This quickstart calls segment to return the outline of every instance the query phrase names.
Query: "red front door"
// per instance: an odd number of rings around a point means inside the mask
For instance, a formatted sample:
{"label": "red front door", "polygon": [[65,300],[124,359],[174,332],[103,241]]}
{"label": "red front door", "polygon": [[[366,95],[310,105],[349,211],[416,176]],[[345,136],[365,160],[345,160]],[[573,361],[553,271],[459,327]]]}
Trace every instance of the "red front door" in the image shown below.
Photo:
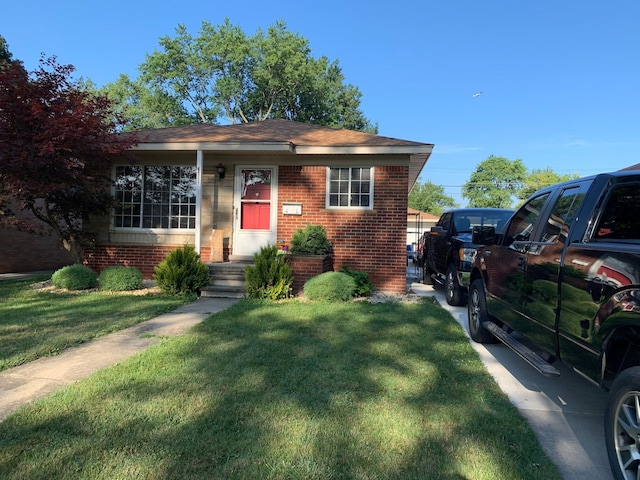
{"label": "red front door", "polygon": [[275,243],[275,193],[277,169],[273,167],[254,167],[238,166],[236,172],[236,180],[234,238],[233,252],[237,255],[248,255],[258,252],[260,248],[270,243]]}

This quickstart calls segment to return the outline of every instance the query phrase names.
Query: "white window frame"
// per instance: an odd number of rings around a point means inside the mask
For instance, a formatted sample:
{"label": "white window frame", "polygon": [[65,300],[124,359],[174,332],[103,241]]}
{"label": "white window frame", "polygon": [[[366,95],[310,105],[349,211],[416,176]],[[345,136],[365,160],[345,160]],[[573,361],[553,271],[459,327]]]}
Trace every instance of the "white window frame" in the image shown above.
{"label": "white window frame", "polygon": [[[350,166],[333,166],[327,167],[326,180],[326,208],[334,210],[373,210],[374,206],[374,167],[369,165],[354,165]],[[369,169],[369,193],[368,191],[369,202],[369,206],[351,205],[351,191],[352,185],[351,174],[353,169]],[[349,192],[345,194],[349,196],[349,205],[331,205],[330,199],[331,197],[331,171],[334,169],[348,169],[349,179]]]}
{"label": "white window frame", "polygon": [[[120,231],[132,231],[139,232],[148,231],[185,232],[195,232],[197,225],[197,191],[196,194],[196,202],[195,204],[196,214],[194,227],[171,227],[171,213],[169,213],[169,227],[147,227],[143,226],[144,219],[145,193],[145,176],[146,168],[150,167],[185,168],[196,168],[196,190],[197,188],[197,168],[192,165],[134,165],[140,167],[142,171],[141,204],[140,202],[139,226],[116,226],[116,208],[114,208],[112,213],[111,228]],[[117,172],[119,167],[127,167],[132,165],[114,165],[113,170],[113,177],[117,182]],[[112,194],[115,195],[117,188],[115,184],[112,188]],[[119,202],[118,197],[115,202]],[[170,212],[173,205],[171,203]],[[177,206],[180,207],[179,203]]]}

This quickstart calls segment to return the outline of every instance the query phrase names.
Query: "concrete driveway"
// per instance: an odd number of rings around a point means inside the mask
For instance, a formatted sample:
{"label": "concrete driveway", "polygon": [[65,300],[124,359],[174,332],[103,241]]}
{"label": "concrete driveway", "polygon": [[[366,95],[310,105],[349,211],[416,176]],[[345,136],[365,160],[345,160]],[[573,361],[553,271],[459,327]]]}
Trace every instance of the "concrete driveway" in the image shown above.
{"label": "concrete driveway", "polygon": [[[560,366],[561,376],[556,378],[548,378],[539,374],[512,351],[502,344],[483,345],[470,341],[502,389],[530,424],[547,454],[558,466],[565,480],[613,480],[605,448],[603,419],[606,393],[567,367]],[[461,325],[468,334],[467,307],[452,307],[447,304],[442,290],[414,282],[408,274],[408,284],[413,291],[421,295],[435,296],[439,302]]]}

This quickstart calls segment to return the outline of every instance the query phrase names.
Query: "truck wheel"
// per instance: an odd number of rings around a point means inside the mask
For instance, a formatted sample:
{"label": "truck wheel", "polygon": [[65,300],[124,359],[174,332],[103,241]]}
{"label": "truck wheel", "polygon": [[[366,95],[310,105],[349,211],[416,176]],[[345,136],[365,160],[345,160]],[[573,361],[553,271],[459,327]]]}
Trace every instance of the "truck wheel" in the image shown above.
{"label": "truck wheel", "polygon": [[464,293],[458,281],[457,272],[454,264],[452,262],[448,267],[445,280],[445,294],[448,305],[457,306],[464,304]]}
{"label": "truck wheel", "polygon": [[478,279],[473,282],[469,288],[468,315],[468,323],[469,335],[475,342],[483,344],[488,343],[495,343],[497,340],[492,333],[483,326],[483,322],[490,319],[487,309],[485,292],[482,280]]}
{"label": "truck wheel", "polygon": [[622,372],[616,379],[611,388],[605,411],[605,441],[610,464],[614,477],[619,480],[634,478],[639,478],[640,474],[639,464],[640,450],[639,436],[640,428],[640,367],[633,367]]}

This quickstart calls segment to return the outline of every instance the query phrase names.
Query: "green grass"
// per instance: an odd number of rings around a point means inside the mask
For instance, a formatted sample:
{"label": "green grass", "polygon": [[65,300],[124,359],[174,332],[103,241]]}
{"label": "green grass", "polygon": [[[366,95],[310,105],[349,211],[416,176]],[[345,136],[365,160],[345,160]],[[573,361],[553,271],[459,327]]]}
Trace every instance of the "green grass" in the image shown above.
{"label": "green grass", "polygon": [[185,303],[185,299],[161,295],[134,296],[126,294],[114,294],[94,292],[75,292],[45,291],[32,288],[34,282],[46,280],[51,277],[43,276],[29,279],[10,281],[0,281],[0,371],[46,356],[55,355],[66,349],[97,337],[123,329],[172,310]]}
{"label": "green grass", "polygon": [[7,479],[426,479],[561,479],[556,468],[544,455],[531,430],[487,372],[458,325],[447,312],[429,303],[397,304],[284,302],[268,303],[245,300],[213,316],[185,334],[151,347],[147,351],[22,409],[0,423],[0,478]]}

